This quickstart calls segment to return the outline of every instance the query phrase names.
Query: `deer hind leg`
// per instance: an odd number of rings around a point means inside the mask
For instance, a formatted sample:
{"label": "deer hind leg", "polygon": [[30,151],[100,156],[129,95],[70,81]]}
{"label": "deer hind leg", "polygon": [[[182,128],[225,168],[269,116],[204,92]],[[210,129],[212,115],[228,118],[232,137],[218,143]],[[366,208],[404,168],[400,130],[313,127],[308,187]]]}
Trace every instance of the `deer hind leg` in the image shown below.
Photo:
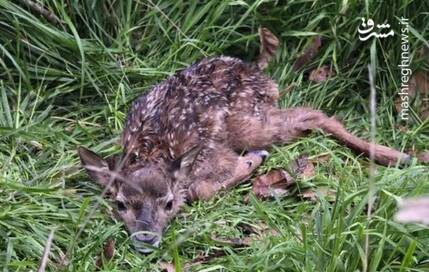
{"label": "deer hind leg", "polygon": [[342,123],[337,120],[333,117],[326,116],[323,112],[308,108],[296,108],[289,110],[275,110],[275,122],[285,121],[279,127],[281,133],[286,133],[286,139],[297,137],[309,130],[319,129],[331,135],[348,147],[357,152],[362,153],[367,156],[370,156],[370,153],[373,152],[374,160],[383,165],[389,165],[398,163],[403,164],[407,163],[411,160],[409,155],[388,147],[374,143],[370,143],[352,134],[346,130]]}
{"label": "deer hind leg", "polygon": [[233,146],[241,148],[263,148],[273,144],[281,144],[288,143],[303,135],[309,131],[319,129],[326,133],[330,134],[348,147],[369,157],[371,150],[374,150],[374,160],[383,165],[395,164],[398,162],[402,164],[406,163],[410,160],[410,156],[406,154],[385,146],[370,143],[355,136],[347,131],[343,125],[333,117],[328,117],[323,112],[308,108],[302,108],[280,109],[272,107],[265,111],[265,121],[255,121],[256,118],[249,118],[242,122],[241,127],[235,127],[233,132],[239,132],[241,139],[238,135],[234,135],[234,139],[240,139],[240,141],[232,141]]}
{"label": "deer hind leg", "polygon": [[231,149],[223,147],[215,151],[215,154],[212,153],[210,157],[199,162],[191,177],[194,182],[189,186],[187,194],[188,201],[201,200],[206,200],[211,198],[218,192],[222,190],[227,190],[235,186],[249,178],[254,170],[260,165],[268,154],[269,153],[263,150],[250,152],[243,156],[239,155]]}
{"label": "deer hind leg", "polygon": [[272,106],[267,106],[264,111],[264,117],[256,116],[252,113],[242,113],[231,116],[227,121],[228,133],[228,144],[235,150],[242,150],[263,149],[268,147],[273,144],[282,144],[289,143],[293,141],[304,134],[309,130],[316,128],[319,120],[323,118],[323,114],[319,112],[303,108],[279,109]]}

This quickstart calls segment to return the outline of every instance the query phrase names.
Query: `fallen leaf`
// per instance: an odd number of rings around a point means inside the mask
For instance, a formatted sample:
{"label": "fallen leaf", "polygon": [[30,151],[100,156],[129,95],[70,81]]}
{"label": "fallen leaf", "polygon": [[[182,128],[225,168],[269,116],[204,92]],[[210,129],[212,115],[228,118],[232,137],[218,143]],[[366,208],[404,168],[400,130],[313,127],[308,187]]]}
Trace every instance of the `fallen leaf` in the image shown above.
{"label": "fallen leaf", "polygon": [[419,152],[416,156],[419,162],[425,163],[429,163],[429,151],[421,151],[423,152]]}
{"label": "fallen leaf", "polygon": [[30,145],[32,145],[35,149],[40,150],[44,149],[43,148],[43,145],[37,141],[33,140],[30,141]]}
{"label": "fallen leaf", "polygon": [[[419,93],[420,102],[419,115],[422,120],[425,120],[429,118],[429,75],[428,71],[422,70],[413,73],[412,80],[411,80],[414,84],[415,92]],[[422,58],[428,61],[429,53],[429,49],[426,47],[422,47],[417,53],[417,58]],[[429,61],[426,62],[429,63]]]}
{"label": "fallen leaf", "polygon": [[421,47],[417,52],[417,53],[416,57],[419,58],[426,58],[428,64],[429,62],[429,60],[427,60],[427,56],[429,55],[429,48],[425,46]]}
{"label": "fallen leaf", "polygon": [[396,112],[399,114],[400,114],[402,109],[403,109],[402,104],[403,102],[400,96],[399,96],[397,97],[396,98],[394,104]]}
{"label": "fallen leaf", "polygon": [[305,155],[301,155],[296,159],[292,162],[289,168],[294,175],[301,177],[308,178],[314,176],[315,172],[315,169],[313,163],[307,158],[309,157]]}
{"label": "fallen leaf", "polygon": [[[250,246],[254,241],[261,240],[268,236],[276,236],[280,234],[277,231],[271,228],[267,225],[261,222],[258,223],[258,224],[252,225],[242,222],[238,225],[247,236],[240,238],[222,238],[214,236],[211,237],[212,240],[218,243],[231,246],[233,248],[237,248]],[[226,255],[227,251],[223,250],[215,249],[210,252],[202,252],[196,257],[189,262],[184,265],[184,270],[187,271],[191,267],[200,264],[204,264],[209,262],[216,258],[218,258]],[[168,269],[167,272],[171,272]]]}
{"label": "fallen leaf", "polygon": [[399,204],[399,209],[395,216],[395,220],[404,223],[418,222],[424,224],[429,225],[429,197],[419,197],[421,198],[405,199],[401,200],[398,204]]}
{"label": "fallen leaf", "polygon": [[245,222],[239,222],[237,225],[237,226],[240,230],[240,232],[247,236],[253,234],[258,233],[254,225],[249,224]]}
{"label": "fallen leaf", "polygon": [[410,97],[410,101],[414,99],[416,96],[416,80],[414,74],[410,79],[408,83],[408,96]]}
{"label": "fallen leaf", "polygon": [[319,83],[325,81],[331,77],[335,76],[335,72],[327,65],[324,65],[320,67],[311,71],[309,76],[309,80],[315,82]]}
{"label": "fallen leaf", "polygon": [[301,197],[312,201],[318,201],[321,196],[328,200],[329,201],[334,201],[335,199],[335,191],[326,187],[319,187],[321,188],[311,189],[307,190],[300,194]]}
{"label": "fallen leaf", "polygon": [[415,80],[415,85],[417,90],[422,98],[426,97],[427,94],[429,94],[429,78],[428,74],[424,71],[420,71],[416,73],[413,76]]}
{"label": "fallen leaf", "polygon": [[398,122],[395,126],[395,128],[399,130],[399,132],[403,133],[408,131],[408,127],[400,124]]}
{"label": "fallen leaf", "polygon": [[405,150],[405,153],[410,155],[413,157],[417,158],[418,162],[423,163],[429,163],[429,150],[421,151],[416,150],[414,146],[410,148]]}
{"label": "fallen leaf", "polygon": [[[428,99],[429,91],[429,74],[425,71],[419,71],[414,73],[410,79],[408,83],[408,89],[406,92],[409,99],[408,103],[412,103],[419,93],[420,101],[413,102],[415,107],[419,107],[417,110],[421,119],[426,120],[429,116],[429,97]],[[395,109],[397,113],[400,113],[403,108],[402,105],[403,102],[400,95],[395,100]]]}
{"label": "fallen leaf", "polygon": [[424,71],[421,71],[414,74],[416,88],[419,94],[421,101],[419,112],[420,117],[422,120],[426,120],[429,116],[429,96],[428,98],[429,92],[429,77],[428,73]]}
{"label": "fallen leaf", "polygon": [[322,154],[311,160],[312,163],[326,163],[330,161],[331,157],[331,155],[329,154]]}
{"label": "fallen leaf", "polygon": [[103,247],[103,251],[96,261],[96,266],[97,268],[101,268],[103,265],[103,261],[108,261],[112,259],[114,255],[115,249],[115,241],[112,239],[108,239],[104,245]]}
{"label": "fallen leaf", "polygon": [[254,180],[252,188],[253,193],[259,198],[267,198],[277,196],[283,196],[288,194],[287,188],[295,183],[294,179],[285,170],[272,170],[266,174],[259,176]]}
{"label": "fallen leaf", "polygon": [[425,120],[429,118],[429,106],[425,106],[427,107],[423,107],[421,110],[420,116],[422,120]]}
{"label": "fallen leaf", "polygon": [[160,267],[161,271],[168,272],[174,272],[176,271],[175,266],[171,263],[164,262],[160,262]]}
{"label": "fallen leaf", "polygon": [[260,240],[267,236],[275,236],[279,235],[279,232],[266,224],[262,222],[255,224],[252,225],[242,222],[237,226],[243,231],[241,232],[247,236],[243,238],[243,240],[247,240],[251,239],[252,241],[256,240]]}
{"label": "fallen leaf", "polygon": [[[253,183],[252,190],[256,197],[260,199],[264,199],[274,197],[280,197],[285,196],[289,193],[288,188],[295,184],[295,179],[287,171],[279,169],[275,169],[263,175],[256,177]],[[288,166],[288,168],[293,175],[297,177],[301,177],[308,178],[314,175],[315,172],[313,163],[309,161],[308,157],[305,155],[301,155]]]}
{"label": "fallen leaf", "polygon": [[216,242],[221,244],[228,245],[235,248],[238,247],[246,247],[251,245],[255,241],[262,240],[269,236],[275,236],[279,235],[279,232],[262,222],[257,223],[252,225],[242,222],[237,225],[243,231],[241,231],[245,236],[241,238],[223,238],[212,236],[211,239]]}
{"label": "fallen leaf", "polygon": [[305,191],[301,194],[301,196],[302,198],[307,199],[314,201],[318,200],[317,199],[317,195],[316,191],[311,190],[307,190]]}
{"label": "fallen leaf", "polygon": [[226,255],[227,253],[223,250],[215,249],[208,253],[204,251],[205,252],[202,252],[196,257],[189,262],[184,265],[184,271],[188,271],[189,268],[196,265],[208,263],[212,260]]}
{"label": "fallen leaf", "polygon": [[221,238],[214,236],[212,236],[211,239],[216,242],[221,244],[228,245],[234,247],[243,247],[248,246],[250,245],[250,241],[248,239],[234,238]]}
{"label": "fallen leaf", "polygon": [[315,36],[311,41],[302,54],[298,57],[293,65],[293,71],[297,71],[302,68],[305,64],[307,64],[313,60],[315,56],[319,53],[322,42],[321,36]]}

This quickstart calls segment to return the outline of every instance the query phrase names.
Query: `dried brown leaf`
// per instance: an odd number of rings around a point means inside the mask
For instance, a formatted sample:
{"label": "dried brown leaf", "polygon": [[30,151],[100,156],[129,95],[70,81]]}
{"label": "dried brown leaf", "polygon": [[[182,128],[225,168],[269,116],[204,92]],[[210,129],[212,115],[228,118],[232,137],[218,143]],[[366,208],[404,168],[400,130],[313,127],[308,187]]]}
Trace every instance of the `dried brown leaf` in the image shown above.
{"label": "dried brown leaf", "polygon": [[333,71],[328,65],[324,65],[320,67],[311,71],[309,76],[309,80],[315,82],[319,83],[325,81],[331,77],[335,76],[335,71]]}
{"label": "dried brown leaf", "polygon": [[184,269],[186,271],[191,267],[199,264],[203,264],[208,263],[212,260],[216,258],[221,257],[226,255],[226,252],[223,250],[215,249],[210,252],[211,253],[202,252],[196,257],[189,262],[185,264]]}
{"label": "dried brown leaf", "polygon": [[302,198],[307,199],[314,201],[318,200],[316,191],[311,190],[307,190],[305,191],[301,194],[301,196]]}
{"label": "dried brown leaf", "polygon": [[268,235],[272,236],[276,236],[279,235],[278,231],[270,227],[266,224],[262,222],[259,222],[253,225],[247,224],[242,222],[239,226],[242,230],[242,234],[243,233],[247,235],[244,239],[246,239],[259,240]]}
{"label": "dried brown leaf", "polygon": [[426,58],[427,62],[428,64],[429,62],[429,61],[427,57],[429,56],[429,48],[428,48],[425,46],[421,47],[417,52],[417,58]]}
{"label": "dried brown leaf", "polygon": [[402,105],[403,102],[400,96],[396,97],[394,104],[396,112],[399,113],[400,113],[403,108]]}
{"label": "dried brown leaf", "polygon": [[320,197],[321,196],[328,200],[329,201],[334,201],[336,192],[333,190],[326,187],[319,187],[321,188],[314,189],[310,189],[303,192],[300,196],[305,199],[307,199],[313,201],[317,201]]}
{"label": "dried brown leaf", "polygon": [[422,120],[425,120],[429,118],[429,107],[425,107],[421,109],[421,111],[420,116]]}
{"label": "dried brown leaf", "polygon": [[315,169],[313,164],[308,158],[308,156],[304,155],[300,155],[297,159],[293,161],[289,168],[290,168],[292,173],[297,176],[307,178],[314,176],[315,172]]}
{"label": "dried brown leaf", "polygon": [[[415,72],[408,82],[408,88],[406,91],[408,97],[410,101],[414,100],[418,93],[421,100],[418,111],[421,119],[425,120],[425,119],[429,118],[429,97],[428,99],[429,91],[429,76],[427,72],[423,71]],[[395,101],[395,106],[396,112],[400,113],[403,108],[401,96],[398,96]]]}
{"label": "dried brown leaf", "polygon": [[428,73],[424,71],[420,71],[413,75],[415,82],[416,88],[419,93],[419,97],[421,98],[421,102],[419,111],[420,113],[420,117],[422,120],[426,120],[429,116],[429,77]]}
{"label": "dried brown leaf", "polygon": [[262,198],[267,198],[277,196],[283,196],[288,193],[287,189],[290,185],[294,184],[294,179],[286,171],[282,170],[272,170],[266,174],[259,176],[254,180],[252,189],[254,194],[259,198],[264,199]]}
{"label": "dried brown leaf", "polygon": [[422,151],[417,154],[417,158],[419,162],[425,163],[429,163],[429,151]]}
{"label": "dried brown leaf", "polygon": [[248,239],[234,238],[222,238],[214,236],[212,236],[211,239],[216,242],[221,244],[228,245],[234,247],[242,247],[249,246],[250,244]]}
{"label": "dried brown leaf", "polygon": [[410,99],[410,101],[414,99],[415,99],[416,95],[416,80],[414,76],[412,76],[409,81],[408,84],[408,95]]}
{"label": "dried brown leaf", "polygon": [[[249,235],[242,238],[222,238],[214,236],[211,237],[212,240],[220,244],[229,245],[233,248],[237,248],[250,246],[253,242],[259,240],[263,240],[267,236],[276,236],[280,234],[277,231],[271,228],[267,225],[261,222],[255,225],[251,225],[244,223],[238,225]],[[208,263],[209,262],[216,258],[224,256],[227,254],[225,250],[219,250],[215,249],[208,253],[206,252],[202,252],[190,262],[186,263],[184,267],[185,271],[191,267],[200,264]],[[170,272],[169,270],[166,272]]]}
{"label": "dried brown leaf", "polygon": [[302,54],[298,57],[293,65],[293,71],[297,71],[302,68],[305,64],[307,64],[312,61],[319,52],[322,44],[322,41],[321,36],[315,36],[311,41]]}
{"label": "dried brown leaf", "polygon": [[174,264],[165,262],[160,262],[159,264],[161,271],[168,272],[175,272],[176,270]]}
{"label": "dried brown leaf", "polygon": [[114,255],[115,249],[115,241],[112,239],[108,239],[105,243],[103,247],[103,251],[101,254],[101,256],[99,256],[96,262],[96,266],[97,268],[101,268],[103,265],[103,261],[108,261],[112,259]]}
{"label": "dried brown leaf", "polygon": [[242,232],[245,236],[241,238],[221,238],[212,236],[212,240],[218,243],[229,245],[233,247],[244,247],[249,246],[255,241],[262,240],[268,236],[278,236],[280,233],[263,222],[259,222],[252,225],[242,222],[237,226],[242,230]]}
{"label": "dried brown leaf", "polygon": [[416,89],[417,89],[420,95],[420,97],[426,97],[427,94],[429,94],[429,77],[427,73],[423,71],[420,71],[414,74],[414,76]]}
{"label": "dried brown leaf", "polygon": [[399,130],[399,132],[403,133],[408,131],[409,128],[406,126],[400,124],[396,124],[395,127],[395,128]]}
{"label": "dried brown leaf", "polygon": [[[279,169],[275,169],[263,175],[256,177],[253,183],[252,191],[258,198],[263,199],[274,197],[279,197],[287,195],[289,191],[288,190],[289,187],[295,184],[295,179],[287,171]],[[308,178],[313,176],[315,172],[313,163],[309,160],[307,156],[301,155],[288,167],[294,176]]]}
{"label": "dried brown leaf", "polygon": [[313,163],[326,163],[330,161],[331,157],[331,155],[329,154],[322,154],[324,155],[320,155],[310,161]]}

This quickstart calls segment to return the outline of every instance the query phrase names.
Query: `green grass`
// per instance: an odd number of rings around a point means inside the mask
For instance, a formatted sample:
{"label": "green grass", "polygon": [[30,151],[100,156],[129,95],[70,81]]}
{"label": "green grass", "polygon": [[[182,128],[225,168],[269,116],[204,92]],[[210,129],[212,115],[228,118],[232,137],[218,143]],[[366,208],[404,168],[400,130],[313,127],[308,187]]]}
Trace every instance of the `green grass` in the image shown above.
{"label": "green grass", "polygon": [[[275,147],[269,159],[259,170],[261,174],[272,168],[284,167],[303,152],[313,157],[329,153],[330,161],[317,163],[315,176],[305,180],[299,179],[297,188],[287,197],[270,201],[260,201],[251,196],[247,204],[243,198],[251,191],[251,184],[247,183],[208,202],[199,202],[187,207],[170,225],[160,248],[148,256],[132,251],[124,227],[109,216],[109,201],[99,197],[100,190],[79,167],[76,147],[82,144],[106,155],[120,151],[117,144],[128,106],[132,100],[174,72],[205,56],[225,54],[253,60],[258,52],[257,28],[262,25],[272,30],[281,40],[281,50],[267,71],[284,89],[292,85],[290,91],[282,96],[281,107],[308,105],[338,116],[353,133],[368,139],[370,134],[368,63],[376,64],[377,116],[377,142],[400,149],[428,149],[429,123],[416,117],[401,132],[397,126],[400,121],[394,109],[394,102],[399,85],[400,36],[360,42],[357,31],[362,16],[373,18],[376,23],[388,22],[398,31],[396,16],[409,18],[414,30],[410,37],[413,70],[428,70],[427,58],[419,58],[417,53],[429,39],[429,4],[424,1],[303,1],[226,1],[175,1],[169,0],[125,1],[63,1],[41,0],[41,4],[61,18],[61,26],[51,23],[18,1],[0,0],[0,265],[4,271],[36,271],[50,230],[56,229],[48,264],[48,271],[95,271],[95,262],[108,238],[117,241],[114,259],[104,265],[104,271],[157,271],[161,261],[172,262],[178,267],[185,266],[197,256],[221,251],[223,255],[212,259],[207,263],[190,266],[192,271],[361,271],[368,259],[368,271],[429,271],[429,228],[418,224],[399,224],[392,219],[398,197],[423,195],[429,192],[429,169],[414,162],[404,169],[378,167],[374,178],[375,202],[371,220],[367,219],[369,163],[333,140],[316,133],[291,145]],[[267,226],[277,233],[254,241],[250,246],[237,248],[215,241],[212,237],[233,238],[248,236],[242,225]],[[322,35],[323,45],[318,55],[300,71],[292,71],[293,62],[315,35]],[[326,186],[336,192],[335,201],[322,200],[313,202],[298,197],[301,190]],[[318,85],[307,80],[308,71],[323,64],[332,65],[337,76]],[[365,255],[365,235],[369,235],[369,255]]]}

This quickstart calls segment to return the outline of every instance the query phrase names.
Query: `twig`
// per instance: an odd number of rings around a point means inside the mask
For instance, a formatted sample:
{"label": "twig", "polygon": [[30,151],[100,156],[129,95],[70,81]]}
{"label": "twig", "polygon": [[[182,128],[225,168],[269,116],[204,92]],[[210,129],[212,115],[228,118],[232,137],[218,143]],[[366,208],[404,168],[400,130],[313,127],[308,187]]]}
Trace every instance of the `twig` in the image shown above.
{"label": "twig", "polygon": [[298,57],[293,65],[293,70],[296,71],[300,70],[303,66],[311,62],[314,58],[319,52],[322,44],[322,39],[320,35],[318,36],[313,37],[309,45],[305,48],[303,53]]}
{"label": "twig", "polygon": [[[375,152],[376,120],[376,92],[374,80],[375,70],[374,63],[368,66],[369,75],[370,91],[370,103],[371,125],[370,129],[371,133],[371,143],[369,153],[370,160],[369,179],[369,184],[367,216],[368,229],[369,227],[372,216],[372,211],[374,200],[374,187],[375,169],[375,165],[374,158]],[[369,250],[369,234],[367,229],[365,236],[365,258],[363,270],[365,272],[368,270]]]}
{"label": "twig", "polygon": [[48,237],[40,263],[38,270],[38,272],[44,272],[46,267],[47,262],[48,260],[51,247],[54,235],[54,229],[52,229]]}
{"label": "twig", "polygon": [[214,259],[221,257],[228,255],[227,254],[224,250],[216,249],[206,256],[202,255],[195,257],[192,261],[184,265],[185,270],[190,268],[191,267],[196,265],[208,263]]}
{"label": "twig", "polygon": [[63,22],[51,11],[44,7],[42,4],[34,2],[30,0],[21,0],[21,2],[35,12],[39,14],[47,20],[54,24],[58,25],[62,25]]}

